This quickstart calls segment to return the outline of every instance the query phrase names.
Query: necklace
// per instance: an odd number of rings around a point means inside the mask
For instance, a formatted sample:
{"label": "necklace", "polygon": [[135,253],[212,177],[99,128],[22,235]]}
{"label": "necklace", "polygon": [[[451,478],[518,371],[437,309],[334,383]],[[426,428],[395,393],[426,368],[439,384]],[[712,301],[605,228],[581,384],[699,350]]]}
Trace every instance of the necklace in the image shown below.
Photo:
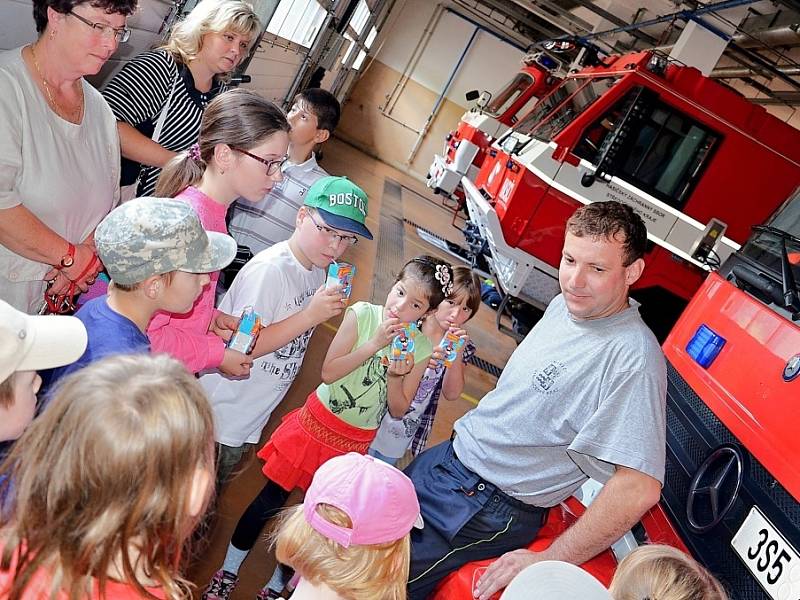
{"label": "necklace", "polygon": [[62,108],[60,104],[56,101],[49,84],[42,72],[37,59],[33,43],[30,47],[32,59],[35,69],[43,84],[44,90],[51,105],[59,115],[66,117],[70,122],[79,123],[83,108],[83,103],[81,98],[77,107],[70,112]]}

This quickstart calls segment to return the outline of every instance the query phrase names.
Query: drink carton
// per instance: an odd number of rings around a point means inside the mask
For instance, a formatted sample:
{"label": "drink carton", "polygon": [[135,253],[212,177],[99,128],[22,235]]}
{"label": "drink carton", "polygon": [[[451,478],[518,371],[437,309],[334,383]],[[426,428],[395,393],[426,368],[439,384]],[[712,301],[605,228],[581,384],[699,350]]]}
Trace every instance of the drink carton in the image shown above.
{"label": "drink carton", "polygon": [[256,342],[261,326],[261,318],[254,310],[252,306],[246,306],[243,311],[237,329],[233,334],[227,343],[227,347],[245,354],[251,353]]}
{"label": "drink carton", "polygon": [[326,283],[326,289],[336,285],[341,285],[343,294],[349,299],[352,287],[352,281],[356,270],[354,265],[348,263],[342,262],[337,263],[333,262],[328,267]]}
{"label": "drink carton", "polygon": [[420,332],[415,323],[404,324],[403,329],[395,336],[391,343],[390,350],[390,356],[391,360],[405,360],[409,353],[413,354],[415,346],[415,338]]}
{"label": "drink carton", "polygon": [[450,331],[447,331],[439,343],[439,347],[442,351],[444,355],[442,361],[442,363],[446,368],[451,366],[457,358],[457,354],[464,344],[464,340]]}

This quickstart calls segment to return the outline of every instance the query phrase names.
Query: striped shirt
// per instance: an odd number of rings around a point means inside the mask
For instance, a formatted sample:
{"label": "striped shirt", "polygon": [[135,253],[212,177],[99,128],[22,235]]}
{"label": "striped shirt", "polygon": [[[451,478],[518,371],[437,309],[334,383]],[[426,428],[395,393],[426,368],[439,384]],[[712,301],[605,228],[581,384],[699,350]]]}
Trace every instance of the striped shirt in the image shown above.
{"label": "striped shirt", "polygon": [[253,255],[281,241],[288,240],[294,231],[297,212],[303,202],[308,188],[319,179],[328,175],[317,163],[313,153],[309,159],[299,164],[285,163],[282,169],[283,181],[275,185],[267,196],[255,203],[240,199],[233,206],[229,226],[229,232],[240,245],[249,247]]}
{"label": "striped shirt", "polygon": [[[107,84],[102,92],[117,120],[130,124],[148,138],[152,137],[157,122],[174,87],[167,114],[158,142],[164,148],[177,152],[188,149],[198,138],[201,119],[205,107],[214,97],[227,89],[227,85],[215,80],[209,92],[200,92],[195,87],[191,71],[184,65],[177,63],[172,54],[164,50],[154,50],[141,53],[125,65]],[[121,185],[132,184],[141,173],[141,179],[136,196],[152,195],[161,169],[142,165],[123,157]]]}

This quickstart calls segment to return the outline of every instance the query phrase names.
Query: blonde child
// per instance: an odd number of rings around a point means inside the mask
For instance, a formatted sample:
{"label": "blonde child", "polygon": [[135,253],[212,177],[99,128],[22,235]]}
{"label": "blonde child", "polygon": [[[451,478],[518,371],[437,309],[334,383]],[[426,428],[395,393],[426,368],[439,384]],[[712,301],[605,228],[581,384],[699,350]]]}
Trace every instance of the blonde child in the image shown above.
{"label": "blonde child", "polygon": [[43,598],[116,600],[154,598],[174,600],[191,598],[189,585],[179,574],[185,544],[208,502],[213,474],[213,416],[199,383],[178,362],[166,356],[128,355],[105,358],[62,380],[47,410],[27,429],[0,468],[6,478],[0,492],[13,480],[15,491],[13,509],[0,515],[0,597],[12,600],[37,600]]}
{"label": "blonde child", "polygon": [[671,546],[654,544],[640,547],[623,559],[616,571],[609,590],[614,600],[727,600],[728,596],[719,581],[706,569],[687,554]]}
{"label": "blonde child", "polygon": [[[407,450],[411,450],[409,460],[425,449],[438,406],[440,395],[451,400],[459,398],[464,387],[466,362],[475,352],[475,348],[463,326],[477,311],[480,305],[480,280],[468,267],[453,267],[453,290],[451,295],[443,300],[436,309],[423,320],[422,332],[434,346],[433,356],[407,412],[399,420],[387,412],[370,448],[369,454],[396,466]],[[443,355],[437,346],[444,335],[449,332],[460,338],[462,343],[453,364],[446,368],[442,362]]]}
{"label": "blonde child", "polygon": [[42,381],[36,371],[65,365],[77,360],[85,350],[87,341],[86,329],[79,319],[69,316],[30,316],[16,309],[0,299],[0,460],[5,453],[4,443],[17,439],[32,420],[36,409],[36,396]]}
{"label": "blonde child", "polygon": [[[227,233],[225,220],[229,206],[238,198],[254,202],[263,198],[282,177],[281,166],[287,158],[289,124],[280,109],[254,92],[237,89],[223,93],[210,102],[203,115],[198,142],[187,151],[181,152],[164,167],[156,187],[156,195],[174,197],[188,203],[194,208],[207,231]],[[216,369],[233,376],[247,376],[252,360],[243,354],[225,347],[224,333],[236,328],[237,318],[214,310],[215,291],[219,272],[211,273],[211,281],[189,312],[181,316],[156,314],[147,330],[154,351],[165,352],[179,359],[193,372]]]}
{"label": "blonde child", "polygon": [[588,572],[573,564],[560,561],[541,561],[525,568],[513,578],[499,600],[520,600],[530,598],[533,589],[538,600],[561,600],[565,598],[579,598],[587,600],[727,600],[728,596],[718,580],[691,557],[682,551],[667,545],[654,544],[642,546],[634,550],[619,563],[608,591]]}
{"label": "blonde child", "polygon": [[292,599],[299,600],[405,600],[409,567],[410,548],[409,533],[413,526],[421,525],[420,510],[413,484],[402,472],[371,457],[352,453],[330,459],[317,470],[307,492],[304,503],[286,512],[273,538],[278,560],[294,569],[301,579]]}
{"label": "blonde child", "polygon": [[[405,324],[416,323],[452,291],[452,267],[428,255],[410,260],[402,269],[383,306],[360,301],[347,308],[343,322],[330,346],[322,367],[322,384],[310,395],[302,408],[289,413],[258,455],[265,463],[262,469],[269,481],[239,520],[221,570],[216,572],[203,596],[208,600],[227,599],[238,581],[238,570],[266,523],[285,503],[291,490],[298,487],[306,491],[316,470],[330,458],[349,452],[366,453],[386,410],[397,417],[404,415],[417,389],[432,350],[430,343],[424,335],[418,335],[413,355],[409,354],[405,360],[387,361],[388,345]],[[277,572],[262,593],[262,598],[277,597],[280,577]]]}

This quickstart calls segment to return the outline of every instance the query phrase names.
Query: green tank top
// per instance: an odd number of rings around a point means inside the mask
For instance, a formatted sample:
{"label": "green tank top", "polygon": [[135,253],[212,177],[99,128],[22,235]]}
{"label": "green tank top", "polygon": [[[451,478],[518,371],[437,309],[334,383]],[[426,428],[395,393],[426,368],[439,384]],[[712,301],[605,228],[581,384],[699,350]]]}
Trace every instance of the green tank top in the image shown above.
{"label": "green tank top", "polygon": [[[380,361],[390,353],[388,346],[369,358],[352,372],[331,384],[321,383],[317,389],[317,394],[324,406],[344,422],[362,429],[377,429],[387,409],[386,367]],[[354,350],[367,342],[373,335],[383,320],[383,306],[362,302],[357,302],[345,310],[354,312],[357,324],[357,339],[353,347]],[[414,359],[417,364],[421,361],[427,361],[432,352],[431,342],[423,335],[418,335],[415,340]]]}

